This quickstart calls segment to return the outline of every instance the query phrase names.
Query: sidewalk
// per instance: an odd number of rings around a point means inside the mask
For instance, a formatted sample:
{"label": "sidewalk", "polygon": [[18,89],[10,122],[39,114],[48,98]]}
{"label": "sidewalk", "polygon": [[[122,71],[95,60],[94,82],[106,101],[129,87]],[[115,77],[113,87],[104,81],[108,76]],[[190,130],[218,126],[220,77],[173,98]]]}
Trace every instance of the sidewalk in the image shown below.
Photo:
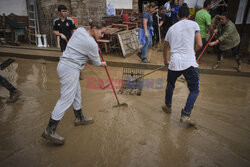
{"label": "sidewalk", "polygon": [[[43,59],[53,61],[58,61],[62,53],[59,49],[55,48],[39,48],[33,45],[24,45],[20,46],[0,46],[0,56],[16,57],[30,59]],[[219,69],[213,70],[211,68],[216,62],[216,54],[206,53],[200,58],[199,65],[200,73],[213,74],[229,75],[240,76],[245,76],[250,77],[250,66],[247,61],[243,59],[242,72],[238,72],[235,70],[236,62],[234,58],[230,56],[225,56],[221,66]],[[148,69],[154,69],[163,65],[163,57],[162,59],[163,52],[158,52],[159,48],[154,50],[149,48],[148,53],[148,59],[152,62],[147,64],[141,63],[139,58],[136,55],[136,53],[125,58],[119,55],[111,54],[103,55],[109,66],[120,67],[129,66],[133,66],[140,67]]]}

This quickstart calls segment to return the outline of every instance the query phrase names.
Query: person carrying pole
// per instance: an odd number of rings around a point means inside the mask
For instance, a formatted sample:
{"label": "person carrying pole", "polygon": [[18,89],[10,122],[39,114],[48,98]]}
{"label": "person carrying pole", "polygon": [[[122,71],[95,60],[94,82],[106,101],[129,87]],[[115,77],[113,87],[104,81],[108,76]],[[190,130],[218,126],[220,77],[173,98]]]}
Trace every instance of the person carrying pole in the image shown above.
{"label": "person carrying pole", "polygon": [[67,109],[73,104],[74,113],[76,118],[74,122],[75,126],[88,124],[93,123],[93,119],[89,117],[83,116],[82,112],[81,99],[81,91],[79,79],[80,72],[88,61],[90,59],[95,66],[106,66],[106,62],[101,62],[99,55],[98,44],[97,46],[96,40],[102,38],[106,30],[106,25],[102,22],[92,22],[90,30],[87,31],[85,28],[78,28],[74,33],[68,43],[66,49],[61,57],[57,67],[57,71],[60,81],[61,85],[60,90],[61,96],[57,102],[55,107],[51,115],[48,126],[43,133],[42,136],[44,138],[55,144],[64,144],[64,138],[57,133],[56,134],[56,129],[59,122],[62,118]]}
{"label": "person carrying pole", "polygon": [[235,25],[229,18],[228,12],[227,14],[226,12],[219,16],[220,20],[220,23],[214,31],[214,32],[218,34],[218,38],[213,42],[212,42],[208,45],[213,46],[217,45],[218,47],[217,64],[212,67],[212,69],[216,69],[220,67],[223,55],[224,55],[227,50],[231,50],[236,59],[237,65],[236,69],[239,73],[241,70],[241,60],[239,52],[240,40],[240,36]]}
{"label": "person carrying pole", "polygon": [[[200,30],[199,25],[195,22],[188,19],[189,13],[189,9],[186,3],[184,3],[179,10],[177,17],[178,17],[179,21],[172,26],[171,26],[166,35],[164,43],[163,56],[165,65],[168,65],[168,69],[167,84],[165,98],[165,105],[161,107],[165,113],[171,113],[172,102],[172,98],[177,78],[183,74],[187,82],[190,93],[187,99],[185,107],[182,109],[180,121],[184,123],[190,124],[192,123],[190,118],[191,112],[193,109],[194,105],[199,93],[199,75],[198,66],[195,55],[195,50],[199,50],[202,46],[202,42]],[[168,60],[168,47],[170,46],[171,57],[170,58],[170,63]]]}

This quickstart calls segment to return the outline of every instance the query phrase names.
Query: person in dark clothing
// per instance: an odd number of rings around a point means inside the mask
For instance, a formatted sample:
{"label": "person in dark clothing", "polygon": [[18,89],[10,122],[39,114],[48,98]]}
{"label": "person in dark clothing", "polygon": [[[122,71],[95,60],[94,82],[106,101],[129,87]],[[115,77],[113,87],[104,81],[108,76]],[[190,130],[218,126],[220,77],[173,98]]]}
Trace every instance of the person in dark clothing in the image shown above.
{"label": "person in dark clothing", "polygon": [[165,10],[164,14],[165,12],[164,25],[163,23],[162,37],[166,37],[165,36],[168,30],[172,25],[173,21],[172,20],[171,10],[171,6],[170,4],[171,0],[167,0],[165,4],[164,5]]}
{"label": "person in dark clothing", "polygon": [[17,90],[10,82],[0,75],[0,84],[8,90],[9,90],[10,96],[8,100],[7,101],[7,102],[12,103],[16,102],[21,95],[22,95],[21,91]]}
{"label": "person in dark clothing", "polygon": [[179,4],[179,0],[173,0],[173,4],[172,2],[171,7],[172,14],[171,12],[173,24],[177,22],[178,22],[178,20],[177,15],[179,10],[181,6]]}
{"label": "person in dark clothing", "polygon": [[72,35],[73,31],[77,28],[76,27],[72,18],[68,17],[67,16],[67,10],[66,6],[62,5],[60,5],[58,6],[59,18],[56,18],[53,22],[53,32],[55,35],[60,37],[60,47],[62,52],[64,51],[67,45],[67,41],[69,40]]}
{"label": "person in dark clothing", "polygon": [[[165,17],[164,10],[165,12],[164,7],[161,7],[160,9],[156,11],[157,12],[153,14],[153,25],[154,31],[153,42],[152,40],[153,44],[153,47],[157,47],[158,44],[160,39],[159,34],[159,29],[161,30],[162,25],[163,27]],[[158,21],[159,18],[159,23]]]}

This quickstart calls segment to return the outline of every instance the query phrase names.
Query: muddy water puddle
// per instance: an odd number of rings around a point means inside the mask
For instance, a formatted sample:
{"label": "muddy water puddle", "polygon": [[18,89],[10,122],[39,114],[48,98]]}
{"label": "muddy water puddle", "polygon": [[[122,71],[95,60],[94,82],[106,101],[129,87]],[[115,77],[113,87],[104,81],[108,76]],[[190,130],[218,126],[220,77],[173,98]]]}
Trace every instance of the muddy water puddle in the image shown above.
{"label": "muddy water puddle", "polygon": [[[60,95],[60,86],[56,70],[57,62],[52,62],[40,60],[32,60],[18,59],[12,65],[0,73],[24,93],[21,99],[13,104],[7,104],[8,91],[0,86],[0,166],[73,166],[128,167],[141,166],[145,167],[160,166],[235,166],[250,166],[250,78],[201,74],[200,93],[191,117],[197,122],[197,129],[187,128],[179,123],[180,112],[186,101],[188,90],[184,80],[177,80],[173,100],[173,111],[171,115],[166,115],[161,109],[164,100],[167,72],[157,72],[145,78],[147,82],[141,96],[118,95],[120,102],[126,102],[130,107],[112,108],[117,104],[111,88],[100,90],[95,77],[87,67],[83,71],[84,78],[81,82],[84,115],[94,117],[95,123],[91,125],[74,127],[74,116],[72,108],[68,110],[59,125],[57,130],[65,139],[65,145],[58,147],[44,141],[40,136],[47,125],[50,115]],[[120,88],[119,81],[122,76],[122,68],[108,67],[116,88]],[[91,66],[105,82],[107,78],[103,68]]]}

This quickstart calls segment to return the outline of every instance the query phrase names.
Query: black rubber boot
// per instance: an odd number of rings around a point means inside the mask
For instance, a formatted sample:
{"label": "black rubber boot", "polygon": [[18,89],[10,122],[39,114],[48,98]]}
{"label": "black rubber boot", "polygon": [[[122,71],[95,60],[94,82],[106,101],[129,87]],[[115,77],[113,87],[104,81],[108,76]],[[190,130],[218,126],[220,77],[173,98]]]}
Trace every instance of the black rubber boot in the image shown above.
{"label": "black rubber boot", "polygon": [[55,144],[62,145],[64,144],[64,138],[58,134],[56,133],[56,129],[59,122],[59,121],[54,120],[51,118],[50,117],[49,123],[47,127],[43,133],[42,136],[44,138]]}
{"label": "black rubber boot", "polygon": [[90,117],[83,116],[81,108],[80,110],[76,110],[74,109],[75,116],[76,118],[74,124],[76,126],[83,125],[92,124],[94,122],[92,118]]}

